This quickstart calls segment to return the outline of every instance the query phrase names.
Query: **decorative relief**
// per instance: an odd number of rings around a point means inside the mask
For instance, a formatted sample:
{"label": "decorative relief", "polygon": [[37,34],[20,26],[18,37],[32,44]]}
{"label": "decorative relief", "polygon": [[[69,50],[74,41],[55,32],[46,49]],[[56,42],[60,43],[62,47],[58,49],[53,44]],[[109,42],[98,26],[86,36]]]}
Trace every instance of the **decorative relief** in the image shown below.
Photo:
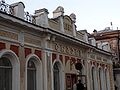
{"label": "decorative relief", "polygon": [[96,52],[92,52],[94,53],[91,53],[87,56],[91,59],[93,59],[97,61],[102,61],[106,62],[111,59],[110,58],[110,57]]}
{"label": "decorative relief", "polygon": [[106,61],[108,60],[103,58],[103,61],[106,62],[108,62]]}
{"label": "decorative relief", "polygon": [[97,60],[101,60],[103,59],[99,56],[97,56],[96,58]]}
{"label": "decorative relief", "polygon": [[72,31],[72,25],[70,25],[64,22],[64,29],[70,31]]}
{"label": "decorative relief", "polygon": [[54,50],[62,53],[71,55],[81,57],[81,52],[82,50],[75,48],[74,47],[61,44],[54,43],[53,46],[53,48]]}
{"label": "decorative relief", "polygon": [[93,54],[91,54],[90,57],[91,59],[95,59],[95,55]]}
{"label": "decorative relief", "polygon": [[69,16],[65,16],[64,19],[64,29],[68,31],[72,31],[72,21]]}
{"label": "decorative relief", "polygon": [[9,38],[13,39],[18,40],[18,35],[14,33],[6,31],[4,31],[0,30],[0,36]]}

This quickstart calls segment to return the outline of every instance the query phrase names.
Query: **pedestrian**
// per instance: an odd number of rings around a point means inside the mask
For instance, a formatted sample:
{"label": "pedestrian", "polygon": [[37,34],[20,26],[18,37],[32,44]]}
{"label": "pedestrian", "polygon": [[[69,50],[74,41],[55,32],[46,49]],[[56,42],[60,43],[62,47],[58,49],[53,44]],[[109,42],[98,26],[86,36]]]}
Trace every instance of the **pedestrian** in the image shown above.
{"label": "pedestrian", "polygon": [[76,86],[77,86],[77,90],[84,90],[85,88],[83,84],[82,85],[81,80],[78,80],[78,82]]}
{"label": "pedestrian", "polygon": [[77,87],[75,82],[73,85],[73,90],[77,90]]}

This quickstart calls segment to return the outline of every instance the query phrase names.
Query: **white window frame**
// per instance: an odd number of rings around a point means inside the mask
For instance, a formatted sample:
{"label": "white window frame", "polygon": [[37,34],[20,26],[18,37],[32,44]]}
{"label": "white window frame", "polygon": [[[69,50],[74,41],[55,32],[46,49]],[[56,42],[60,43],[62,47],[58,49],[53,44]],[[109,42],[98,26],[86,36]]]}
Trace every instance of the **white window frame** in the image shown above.
{"label": "white window frame", "polygon": [[27,65],[29,60],[33,59],[36,69],[36,90],[43,90],[43,78],[42,73],[43,75],[42,68],[42,62],[38,56],[34,54],[31,54],[27,56],[26,59],[25,72],[25,90],[27,90]]}
{"label": "white window frame", "polygon": [[0,58],[3,57],[5,57],[9,59],[12,65],[12,90],[20,90],[20,63],[18,57],[13,51],[4,49],[0,51]]}
{"label": "white window frame", "polygon": [[53,76],[54,64],[57,63],[58,63],[59,69],[60,70],[59,74],[60,80],[59,78],[60,82],[60,90],[64,90],[65,88],[64,84],[65,86],[65,76],[63,68],[63,65],[61,61],[59,60],[55,60],[53,63],[52,72],[52,76],[51,74],[52,78],[52,90],[54,90],[54,82],[53,78],[54,80]]}

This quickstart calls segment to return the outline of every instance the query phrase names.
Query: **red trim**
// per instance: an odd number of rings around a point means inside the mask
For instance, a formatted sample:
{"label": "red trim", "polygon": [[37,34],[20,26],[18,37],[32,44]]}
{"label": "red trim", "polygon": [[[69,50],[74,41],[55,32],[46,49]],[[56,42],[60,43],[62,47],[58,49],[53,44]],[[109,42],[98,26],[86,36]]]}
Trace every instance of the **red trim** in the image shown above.
{"label": "red trim", "polygon": [[11,50],[16,53],[17,56],[19,56],[19,46],[14,45],[10,45],[10,50]]}
{"label": "red trim", "polygon": [[0,42],[0,50],[7,48],[5,47],[5,43]]}
{"label": "red trim", "polygon": [[35,54],[41,59],[42,58],[42,54],[40,50],[35,50]]}
{"label": "red trim", "polygon": [[57,57],[58,56],[54,53],[52,53],[52,59],[53,63],[54,61]]}
{"label": "red trim", "polygon": [[73,57],[71,57],[71,63],[75,64],[76,63],[76,59]]}
{"label": "red trim", "polygon": [[30,48],[26,48],[24,49],[25,55],[25,57],[31,53],[31,49]]}

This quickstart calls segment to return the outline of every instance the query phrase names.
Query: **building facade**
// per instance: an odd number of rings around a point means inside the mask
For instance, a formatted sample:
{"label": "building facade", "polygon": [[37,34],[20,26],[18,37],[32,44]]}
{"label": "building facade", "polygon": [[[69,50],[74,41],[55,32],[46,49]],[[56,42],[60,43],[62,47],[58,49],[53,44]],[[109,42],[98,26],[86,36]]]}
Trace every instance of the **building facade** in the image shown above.
{"label": "building facade", "polygon": [[[81,31],[77,31],[75,23],[77,17],[73,13],[69,16],[64,14],[64,8],[60,6],[53,12],[53,18],[48,18],[48,10],[44,8],[42,9],[36,10],[34,15],[30,15],[29,13],[24,11],[25,5],[21,2],[15,3],[10,5],[6,4],[4,0],[0,1],[0,90],[73,90],[73,85],[78,81],[76,80],[81,79],[86,89],[87,90],[114,90],[113,74],[112,65],[112,54],[104,50],[98,48],[94,46],[94,42],[90,45],[87,31],[83,30]],[[81,64],[81,73],[76,68],[76,64]]]}
{"label": "building facade", "polygon": [[120,79],[119,81],[120,75],[120,38],[119,40],[120,36],[120,31],[118,30],[113,30],[108,27],[109,28],[107,28],[104,30],[99,31],[95,31],[93,35],[95,38],[96,42],[99,47],[100,48],[108,51],[112,53],[113,55],[113,61],[112,59],[113,63],[113,71],[114,75],[115,85],[116,90],[120,90]]}

